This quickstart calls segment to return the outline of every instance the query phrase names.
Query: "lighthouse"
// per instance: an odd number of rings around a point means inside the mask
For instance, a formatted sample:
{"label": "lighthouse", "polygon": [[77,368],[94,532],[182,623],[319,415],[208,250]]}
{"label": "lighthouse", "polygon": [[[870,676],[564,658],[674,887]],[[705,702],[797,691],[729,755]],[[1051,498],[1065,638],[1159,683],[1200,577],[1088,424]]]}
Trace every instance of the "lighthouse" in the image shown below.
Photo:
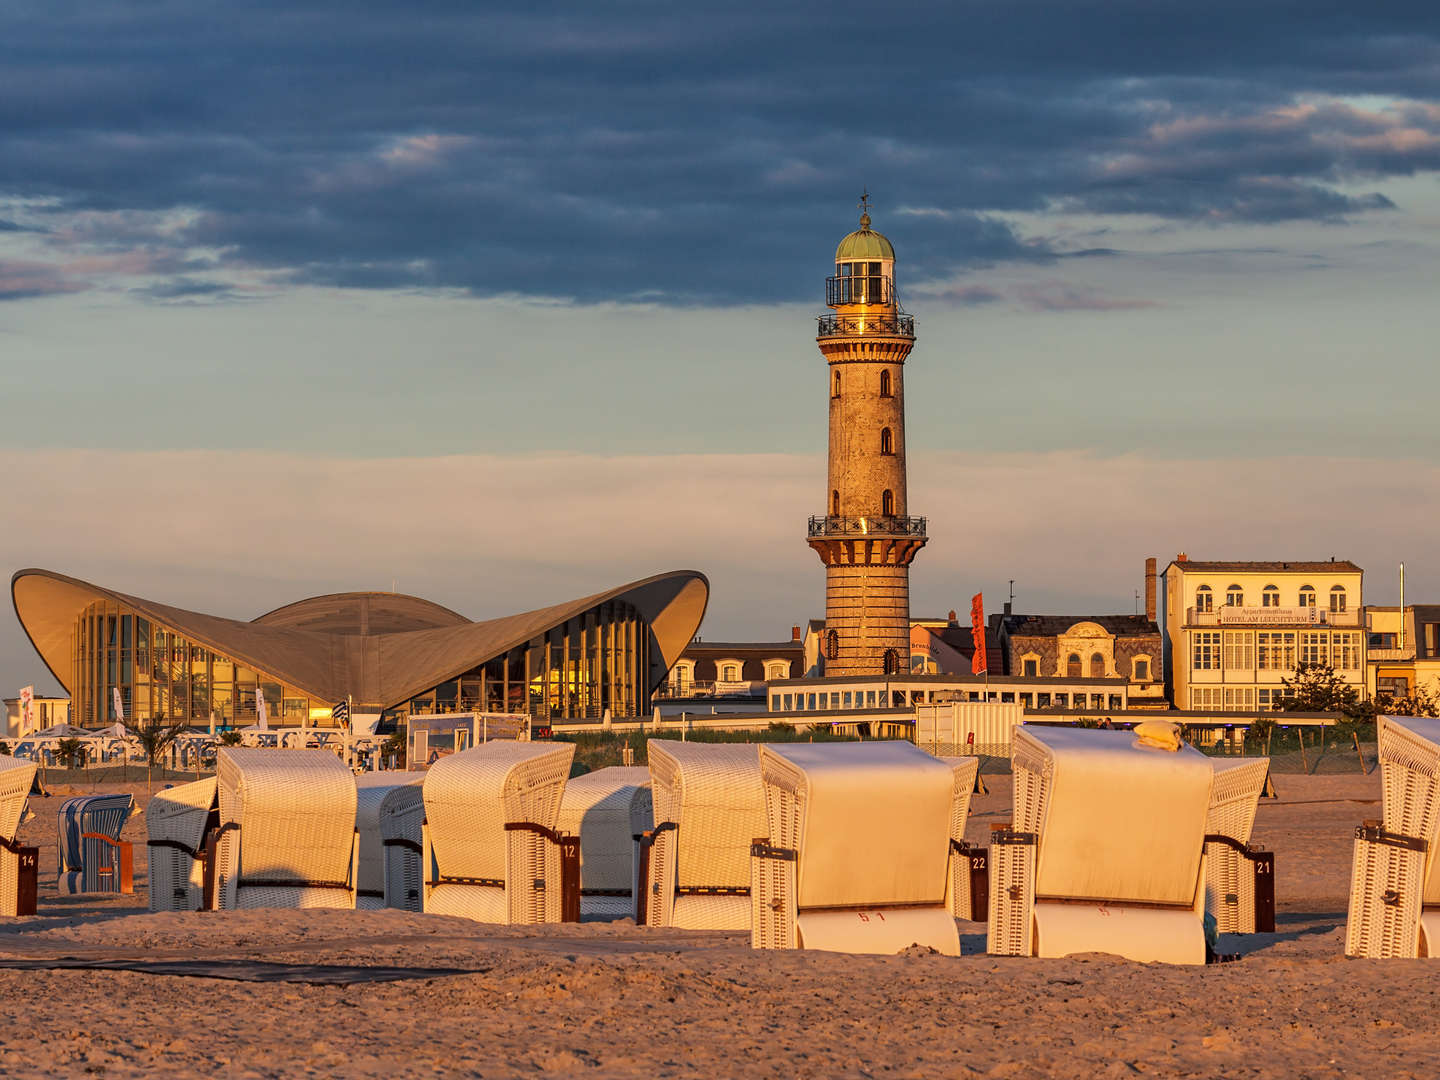
{"label": "lighthouse", "polygon": [[914,319],[901,308],[896,289],[894,248],[888,238],[871,228],[868,193],[862,197],[859,228],[840,241],[835,254],[835,274],[826,280],[826,305],[832,310],[818,318],[817,344],[827,363],[826,388],[829,400],[829,450],[825,512],[808,520],[808,545],[817,552],[826,570],[826,611],[822,644],[825,676],[895,674],[909,671],[909,566],[927,540],[925,518],[908,516],[903,366],[915,342]]}

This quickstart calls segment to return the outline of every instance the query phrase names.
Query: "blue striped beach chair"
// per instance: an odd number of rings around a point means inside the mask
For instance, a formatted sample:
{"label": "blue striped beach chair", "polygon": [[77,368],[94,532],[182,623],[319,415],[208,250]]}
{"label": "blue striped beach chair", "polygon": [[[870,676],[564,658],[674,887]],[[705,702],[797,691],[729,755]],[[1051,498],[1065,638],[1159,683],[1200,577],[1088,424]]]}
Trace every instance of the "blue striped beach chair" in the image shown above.
{"label": "blue striped beach chair", "polygon": [[133,807],[134,797],[125,793],[76,797],[65,800],[58,810],[58,855],[57,886],[62,896],[89,893],[133,893],[133,849],[130,843],[119,838]]}

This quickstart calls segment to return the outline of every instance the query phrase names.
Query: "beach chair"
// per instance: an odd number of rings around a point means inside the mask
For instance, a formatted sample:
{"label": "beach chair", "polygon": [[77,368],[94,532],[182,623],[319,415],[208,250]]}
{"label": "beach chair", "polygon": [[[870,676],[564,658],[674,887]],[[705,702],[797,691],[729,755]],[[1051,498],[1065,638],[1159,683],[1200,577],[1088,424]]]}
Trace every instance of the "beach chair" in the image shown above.
{"label": "beach chair", "polygon": [[711,744],[649,739],[648,752],[656,825],[641,838],[641,921],[648,925],[711,930],[750,930],[752,921],[750,860],[752,841],[768,833],[757,746],[746,744]]}
{"label": "beach chair", "polygon": [[357,776],[357,841],[359,846],[357,890],[357,907],[363,909],[394,908],[415,911],[421,911],[421,882],[422,830],[424,815],[422,776],[417,773],[389,771],[366,773]]}
{"label": "beach chair", "polygon": [[429,769],[423,784],[425,819],[422,842],[423,910],[501,924],[532,924],[579,920],[579,841],[556,831],[559,809],[575,748],[569,743],[494,741],[442,758]]}
{"label": "beach chair", "polygon": [[1097,950],[1140,961],[1197,964],[1206,962],[1204,845],[1214,774],[1208,758],[1181,742],[1173,725],[1151,721],[1137,726],[1137,732],[1026,726],[1015,729],[1012,747],[1013,821],[992,831],[990,850],[990,916],[988,951],[993,954],[1056,957]]}
{"label": "beach chair", "polygon": [[207,896],[207,880],[214,882],[207,874],[209,841],[219,826],[218,787],[216,777],[208,778],[166,789],[154,794],[146,808],[149,902],[150,911],[193,911],[208,908],[213,900],[213,886]]}
{"label": "beach chair", "polygon": [[960,954],[959,934],[951,906],[952,858],[957,789],[963,790],[962,809],[968,806],[978,759],[954,764],[938,760],[906,741],[878,741],[858,743],[786,744],[760,745],[759,758],[769,832],[766,838],[753,841],[751,867],[752,947],[778,949],[802,948],[853,953],[894,954],[915,943],[952,957]]}
{"label": "beach chair", "polygon": [[978,757],[947,757],[938,758],[953,769],[955,787],[953,795],[950,834],[950,884],[948,894],[948,904],[955,918],[971,921],[985,921],[988,917],[988,849],[966,842],[965,833],[972,798],[978,788],[983,791],[983,785],[978,784],[980,761]]}
{"label": "beach chair", "polygon": [[57,887],[62,896],[89,893],[133,893],[133,845],[120,839],[123,828],[133,809],[134,797],[125,793],[76,797],[64,800],[59,808],[57,828]]}
{"label": "beach chair", "polygon": [[1440,843],[1440,719],[1380,716],[1376,722],[1383,795],[1381,821],[1366,821],[1356,829],[1345,950],[1348,956],[1371,958],[1440,957],[1440,874],[1436,868],[1436,853]]}
{"label": "beach chair", "polygon": [[357,798],[353,774],[333,753],[321,750],[293,750],[223,747],[216,752],[220,823],[216,835],[215,904],[218,909],[278,908],[354,908],[358,850],[355,831]]}
{"label": "beach chair", "polygon": [[653,826],[653,807],[649,771],[644,767],[613,767],[600,769],[566,781],[557,827],[561,833],[580,837],[580,917],[600,919],[634,918],[636,914],[635,893],[638,837]]}
{"label": "beach chair", "polygon": [[1215,776],[1206,826],[1206,910],[1215,917],[1217,933],[1238,933],[1275,932],[1274,854],[1249,843],[1259,801],[1269,770],[1269,758],[1262,758],[1210,759]]}
{"label": "beach chair", "polygon": [[18,844],[17,834],[37,768],[36,762],[0,755],[0,916],[35,915],[37,906],[39,848]]}

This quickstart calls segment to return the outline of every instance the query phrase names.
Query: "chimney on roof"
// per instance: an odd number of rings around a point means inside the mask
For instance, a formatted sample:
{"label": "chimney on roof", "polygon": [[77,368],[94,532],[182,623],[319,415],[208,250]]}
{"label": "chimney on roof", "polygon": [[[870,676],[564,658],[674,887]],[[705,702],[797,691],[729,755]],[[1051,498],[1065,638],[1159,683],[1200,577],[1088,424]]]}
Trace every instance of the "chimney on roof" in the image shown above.
{"label": "chimney on roof", "polygon": [[1153,622],[1157,618],[1156,597],[1157,573],[1157,558],[1151,557],[1146,559],[1145,566],[1145,610],[1147,619]]}
{"label": "chimney on roof", "polygon": [[801,627],[798,625],[792,625],[792,641],[801,641]]}
{"label": "chimney on roof", "polygon": [[1184,552],[1179,552],[1176,556],[1174,561],[1178,563],[1183,563],[1188,562],[1188,554]]}
{"label": "chimney on roof", "polygon": [[953,626],[958,624],[957,612],[952,608],[948,613],[947,619],[949,624]]}
{"label": "chimney on roof", "polygon": [[1012,602],[1006,601],[1003,605],[1003,612],[1005,616],[1010,616],[1012,613]]}

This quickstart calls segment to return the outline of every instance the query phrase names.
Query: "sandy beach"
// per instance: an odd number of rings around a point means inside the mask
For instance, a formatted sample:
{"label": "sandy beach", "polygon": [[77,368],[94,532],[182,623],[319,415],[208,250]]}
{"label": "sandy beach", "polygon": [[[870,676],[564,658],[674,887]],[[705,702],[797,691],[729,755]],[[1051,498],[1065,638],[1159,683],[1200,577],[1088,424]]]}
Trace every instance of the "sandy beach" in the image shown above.
{"label": "sandy beach", "polygon": [[[1430,1077],[1440,1068],[1440,981],[1427,961],[1351,961],[1342,956],[1352,826],[1379,813],[1379,776],[1348,775],[1274,777],[1280,798],[1262,802],[1254,835],[1277,852],[1279,934],[1221,938],[1221,950],[1244,953],[1238,962],[1201,969],[1138,964],[1098,955],[1051,961],[987,957],[982,924],[961,924],[964,954],[959,960],[921,953],[884,957],[752,952],[744,934],[641,930],[629,922],[514,929],[400,912],[270,911],[152,915],[144,910],[144,818],[133,817],[125,836],[136,842],[137,894],[108,900],[55,896],[54,798],[31,800],[38,816],[22,827],[22,841],[41,845],[41,915],[0,921],[0,1071],[9,1076],[524,1076],[561,1072],[592,1076],[1037,1077],[1063,1076]],[[991,792],[974,800],[970,833],[978,840],[1009,813],[1009,777],[987,777]],[[117,970],[73,969],[101,960]]]}

